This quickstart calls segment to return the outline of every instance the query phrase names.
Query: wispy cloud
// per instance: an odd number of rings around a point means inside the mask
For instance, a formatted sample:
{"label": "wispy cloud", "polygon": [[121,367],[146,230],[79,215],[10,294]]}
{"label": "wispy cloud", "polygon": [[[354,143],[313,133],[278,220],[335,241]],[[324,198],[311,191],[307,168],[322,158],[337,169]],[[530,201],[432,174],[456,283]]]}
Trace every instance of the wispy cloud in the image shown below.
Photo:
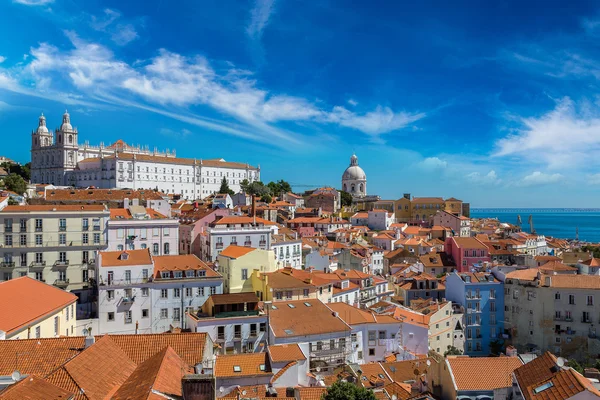
{"label": "wispy cloud", "polygon": [[161,128],[159,132],[163,135],[172,138],[178,139],[182,139],[186,138],[191,135],[191,131],[185,128],[177,131],[169,128]]}
{"label": "wispy cloud", "polygon": [[133,24],[129,23],[115,23],[121,18],[121,14],[119,11],[108,8],[104,10],[104,15],[99,17],[92,15],[90,25],[94,30],[109,33],[111,40],[120,46],[126,45],[139,37],[139,36]]}
{"label": "wispy cloud", "polygon": [[253,39],[259,39],[262,35],[263,31],[267,25],[271,16],[274,11],[275,7],[275,0],[256,0],[250,16],[250,21],[246,29],[247,34]]}
{"label": "wispy cloud", "polygon": [[517,184],[518,186],[522,186],[526,187],[546,185],[560,182],[564,179],[563,175],[558,173],[550,174],[545,173],[538,171],[536,171],[522,178]]}
{"label": "wispy cloud", "polygon": [[347,102],[349,105],[354,106],[354,107],[358,105],[358,102],[357,101],[353,99],[349,99]]}
{"label": "wispy cloud", "polygon": [[491,170],[486,174],[482,174],[479,172],[474,172],[467,174],[467,178],[470,182],[481,185],[493,185],[501,183],[501,179],[498,176],[495,170]]}
{"label": "wispy cloud", "polygon": [[42,6],[54,3],[55,0],[13,0],[13,3],[16,3],[31,6]]}
{"label": "wispy cloud", "polygon": [[519,117],[519,125],[514,132],[496,142],[495,156],[516,156],[521,157],[531,162],[536,162],[553,169],[564,168],[570,168],[585,165],[596,165],[600,163],[595,155],[600,149],[600,106],[593,102],[583,100],[577,103],[567,97],[557,101],[555,108],[539,116],[531,117]]}
{"label": "wispy cloud", "polygon": [[6,57],[2,56],[0,56],[0,63],[3,63],[6,59]]}
{"label": "wispy cloud", "polygon": [[[425,112],[394,111],[389,107],[377,106],[369,111],[351,111],[341,106],[328,107],[321,102],[312,102],[303,97],[272,93],[268,90],[260,87],[250,71],[237,69],[233,64],[224,69],[213,66],[218,65],[201,56],[185,56],[162,49],[154,58],[146,61],[128,63],[118,59],[110,49],[100,44],[84,40],[71,30],[65,32],[73,47],[65,50],[47,43],[31,49],[28,61],[9,74],[0,68],[0,87],[11,90],[38,96],[54,96],[64,98],[64,93],[77,93],[79,104],[93,107],[94,103],[120,105],[126,104],[210,129],[284,147],[294,144],[311,145],[302,134],[277,126],[281,122],[307,122],[349,128],[362,132],[375,141],[381,141],[382,135],[407,127],[426,116]],[[211,120],[194,112],[198,107],[209,107],[222,116]],[[240,123],[236,125],[229,122],[232,117]]]}
{"label": "wispy cloud", "polygon": [[422,169],[427,171],[431,171],[442,170],[446,168],[447,168],[448,162],[437,157],[428,157],[418,163],[418,167]]}

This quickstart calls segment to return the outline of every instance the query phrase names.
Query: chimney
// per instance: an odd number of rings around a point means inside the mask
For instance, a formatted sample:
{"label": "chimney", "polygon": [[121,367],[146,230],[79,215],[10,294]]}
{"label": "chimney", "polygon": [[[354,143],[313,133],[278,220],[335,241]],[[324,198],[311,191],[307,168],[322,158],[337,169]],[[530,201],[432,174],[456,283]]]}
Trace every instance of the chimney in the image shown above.
{"label": "chimney", "polygon": [[255,220],[256,216],[256,196],[254,195],[252,195],[252,216]]}
{"label": "chimney", "polygon": [[130,204],[130,202],[129,198],[124,198],[124,203],[123,207],[124,209],[128,209]]}
{"label": "chimney", "polygon": [[85,337],[84,342],[84,348],[86,348],[86,349],[95,343],[95,339],[93,335],[89,334],[91,335]]}
{"label": "chimney", "polygon": [[136,198],[132,200],[132,205],[135,206],[139,206],[139,198]]}

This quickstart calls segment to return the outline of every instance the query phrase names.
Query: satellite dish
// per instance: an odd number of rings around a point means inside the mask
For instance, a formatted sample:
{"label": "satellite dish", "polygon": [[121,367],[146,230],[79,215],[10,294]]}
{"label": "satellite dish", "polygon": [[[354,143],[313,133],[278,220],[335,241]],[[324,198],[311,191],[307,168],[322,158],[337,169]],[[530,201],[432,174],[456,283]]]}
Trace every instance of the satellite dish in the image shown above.
{"label": "satellite dish", "polygon": [[431,366],[431,361],[429,360],[427,360],[426,363],[428,367]]}
{"label": "satellite dish", "polygon": [[318,365],[316,368],[316,371],[317,373],[321,371],[321,369]]}
{"label": "satellite dish", "polygon": [[87,336],[89,332],[88,329],[84,328],[82,332],[83,336]]}
{"label": "satellite dish", "polygon": [[246,390],[244,390],[240,393],[245,396],[247,394]]}
{"label": "satellite dish", "polygon": [[11,377],[14,382],[16,382],[20,380],[21,378],[21,373],[17,370],[16,370],[12,373]]}
{"label": "satellite dish", "polygon": [[219,392],[222,393],[224,392],[224,388],[222,385],[219,389]]}
{"label": "satellite dish", "polygon": [[560,368],[564,367],[565,363],[565,362],[564,358],[560,357],[558,357],[556,362],[559,368],[560,366]]}
{"label": "satellite dish", "polygon": [[397,400],[397,396],[396,395],[392,395],[391,400]]}

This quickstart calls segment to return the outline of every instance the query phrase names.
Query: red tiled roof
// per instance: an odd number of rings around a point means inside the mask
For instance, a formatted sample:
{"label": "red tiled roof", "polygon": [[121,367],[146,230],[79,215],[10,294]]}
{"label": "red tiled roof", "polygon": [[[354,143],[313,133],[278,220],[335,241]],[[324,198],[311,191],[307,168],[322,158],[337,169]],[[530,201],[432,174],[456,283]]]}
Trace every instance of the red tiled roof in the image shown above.
{"label": "red tiled roof", "polygon": [[105,207],[102,205],[28,205],[22,206],[16,205],[12,205],[4,208],[1,212],[47,212],[51,211],[56,212],[79,212],[104,211]]}
{"label": "red tiled roof", "polygon": [[233,259],[236,259],[241,257],[255,250],[256,250],[256,248],[246,247],[234,245],[230,245],[224,249],[219,255]]}
{"label": "red tiled roof", "polygon": [[[272,375],[272,372],[267,370],[266,353],[242,353],[244,354],[226,355],[218,355],[215,363],[214,376],[218,378],[249,376]],[[239,366],[239,371],[237,370]]]}
{"label": "red tiled roof", "polygon": [[0,329],[10,335],[32,323],[41,319],[46,318],[60,310],[77,301],[77,297],[73,294],[28,277],[21,277],[16,279],[0,282],[0,304],[2,304],[3,310],[0,314]]}
{"label": "red tiled roof", "polygon": [[45,380],[35,376],[27,376],[20,381],[8,387],[4,391],[0,391],[0,399],[5,400],[52,400],[68,399],[74,394]]}
{"label": "red tiled roof", "polygon": [[171,271],[202,270],[206,271],[206,278],[217,277],[221,277],[221,275],[196,256],[192,254],[184,254],[180,255],[153,256],[155,272],[155,277],[159,278],[162,272]]}
{"label": "red tiled roof", "polygon": [[271,359],[274,362],[294,361],[299,360],[306,360],[306,357],[303,353],[298,344],[289,344],[273,345],[268,347],[268,351]]}
{"label": "red tiled roof", "polygon": [[[458,391],[492,390],[496,389],[512,387],[512,372],[523,364],[518,357],[480,357],[476,358],[464,357],[453,357],[446,360],[449,365]],[[472,372],[477,371],[477,373]]]}
{"label": "red tiled roof", "polygon": [[111,251],[100,252],[101,262],[101,267],[118,267],[127,266],[148,265],[152,265],[152,259],[150,253],[150,249],[140,249],[138,250],[133,250]]}

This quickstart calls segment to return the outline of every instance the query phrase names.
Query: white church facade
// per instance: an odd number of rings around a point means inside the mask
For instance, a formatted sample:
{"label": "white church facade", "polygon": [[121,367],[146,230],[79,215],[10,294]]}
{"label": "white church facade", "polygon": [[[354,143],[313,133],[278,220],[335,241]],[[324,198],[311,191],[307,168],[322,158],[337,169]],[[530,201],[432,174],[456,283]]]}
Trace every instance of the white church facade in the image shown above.
{"label": "white church facade", "polygon": [[31,181],[35,183],[80,187],[146,189],[157,189],[169,194],[178,194],[187,199],[203,198],[218,191],[223,177],[227,178],[229,186],[235,192],[241,191],[240,184],[245,178],[250,182],[260,181],[260,167],[255,167],[244,163],[228,162],[222,159],[195,159],[177,158],[174,151],[159,152],[138,146],[130,146],[120,140],[108,146],[90,146],[88,142],[78,145],[78,130],[71,125],[69,112],[64,113],[61,127],[52,133],[47,129],[45,115],[40,115],[37,129],[32,132],[31,159]]}

